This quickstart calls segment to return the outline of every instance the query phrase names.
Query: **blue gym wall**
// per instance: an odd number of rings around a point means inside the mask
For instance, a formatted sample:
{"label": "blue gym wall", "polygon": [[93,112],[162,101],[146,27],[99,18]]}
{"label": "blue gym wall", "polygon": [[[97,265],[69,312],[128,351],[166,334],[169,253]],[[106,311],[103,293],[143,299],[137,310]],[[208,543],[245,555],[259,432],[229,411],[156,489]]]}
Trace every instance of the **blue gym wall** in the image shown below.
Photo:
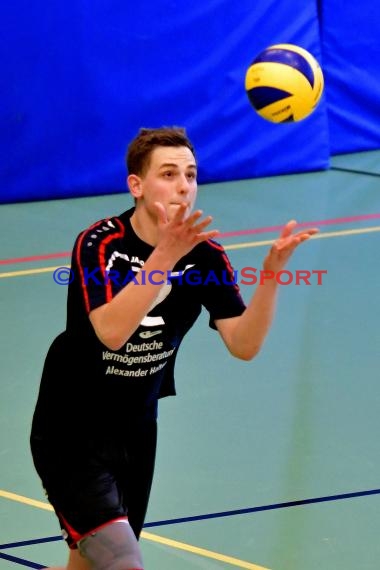
{"label": "blue gym wall", "polygon": [[[0,202],[10,202],[125,192],[124,156],[127,143],[141,126],[184,125],[197,149],[200,166],[199,183],[241,179],[328,168],[331,154],[380,148],[380,84],[378,77],[380,62],[380,12],[372,0],[362,0],[361,4],[332,0],[207,0],[141,0],[137,2],[88,0],[37,2],[15,0],[2,6],[3,52],[2,86],[1,171]],[[319,59],[325,72],[326,88],[322,103],[309,118],[297,124],[273,125],[258,117],[250,106],[244,90],[245,70],[260,50],[274,43],[293,43],[305,47]]]}

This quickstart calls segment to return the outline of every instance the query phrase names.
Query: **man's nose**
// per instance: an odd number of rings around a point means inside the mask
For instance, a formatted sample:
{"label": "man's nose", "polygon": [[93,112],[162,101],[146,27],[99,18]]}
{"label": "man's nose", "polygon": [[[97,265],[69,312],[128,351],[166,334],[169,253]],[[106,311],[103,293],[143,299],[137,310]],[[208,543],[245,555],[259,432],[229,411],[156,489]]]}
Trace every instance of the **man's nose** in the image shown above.
{"label": "man's nose", "polygon": [[178,190],[182,195],[187,194],[189,191],[190,186],[189,181],[186,175],[181,175],[179,179]]}

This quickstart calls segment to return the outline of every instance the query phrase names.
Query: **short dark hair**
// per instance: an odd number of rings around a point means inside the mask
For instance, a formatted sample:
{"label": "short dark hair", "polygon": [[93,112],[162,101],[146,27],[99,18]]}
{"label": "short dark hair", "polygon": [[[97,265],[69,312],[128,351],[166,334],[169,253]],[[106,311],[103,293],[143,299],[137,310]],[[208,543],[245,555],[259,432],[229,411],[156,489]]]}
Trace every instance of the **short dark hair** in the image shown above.
{"label": "short dark hair", "polygon": [[179,127],[162,127],[153,129],[145,128],[141,128],[136,137],[129,144],[126,156],[126,162],[128,174],[134,174],[140,176],[145,174],[149,167],[151,155],[154,149],[161,146],[168,147],[185,147],[189,148],[195,157],[195,153],[194,148],[187,136],[185,128]]}

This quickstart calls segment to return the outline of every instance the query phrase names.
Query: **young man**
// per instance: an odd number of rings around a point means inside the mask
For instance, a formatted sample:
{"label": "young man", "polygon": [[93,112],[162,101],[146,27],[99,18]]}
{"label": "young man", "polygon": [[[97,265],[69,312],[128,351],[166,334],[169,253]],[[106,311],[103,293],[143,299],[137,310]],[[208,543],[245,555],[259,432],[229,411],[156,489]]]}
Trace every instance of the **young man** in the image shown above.
{"label": "young man", "polygon": [[[119,216],[97,222],[78,236],[73,251],[72,262],[73,280],[69,287],[66,330],[54,340],[47,355],[32,426],[31,443],[35,465],[71,550],[67,570],[141,570],[143,566],[138,541],[145,517],[152,479],[155,455],[157,402],[160,397],[175,394],[173,371],[177,350],[184,336],[198,317],[203,306],[209,311],[211,327],[218,331],[231,355],[249,361],[259,352],[271,324],[277,292],[276,280],[272,279],[257,287],[252,299],[246,308],[234,281],[232,268],[222,247],[212,239],[219,233],[209,228],[212,218],[193,208],[197,192],[197,165],[193,148],[182,128],[142,129],[129,146],[127,158],[129,190],[135,200],[135,207]],[[264,260],[264,270],[281,271],[296,247],[318,231],[312,229],[293,234],[296,222],[290,221]]]}

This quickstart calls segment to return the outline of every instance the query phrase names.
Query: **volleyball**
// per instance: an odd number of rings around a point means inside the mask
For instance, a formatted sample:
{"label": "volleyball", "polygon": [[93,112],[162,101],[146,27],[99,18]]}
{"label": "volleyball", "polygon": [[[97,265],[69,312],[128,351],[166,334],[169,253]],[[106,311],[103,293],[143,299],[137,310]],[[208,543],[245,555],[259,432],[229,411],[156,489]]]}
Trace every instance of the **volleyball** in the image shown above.
{"label": "volleyball", "polygon": [[247,70],[245,80],[245,87],[248,98],[252,106],[262,118],[275,123],[282,123],[302,120],[307,117],[315,110],[322,96],[324,85],[324,78],[320,65],[313,55],[301,47],[291,44],[277,44],[267,48],[257,56]]}

